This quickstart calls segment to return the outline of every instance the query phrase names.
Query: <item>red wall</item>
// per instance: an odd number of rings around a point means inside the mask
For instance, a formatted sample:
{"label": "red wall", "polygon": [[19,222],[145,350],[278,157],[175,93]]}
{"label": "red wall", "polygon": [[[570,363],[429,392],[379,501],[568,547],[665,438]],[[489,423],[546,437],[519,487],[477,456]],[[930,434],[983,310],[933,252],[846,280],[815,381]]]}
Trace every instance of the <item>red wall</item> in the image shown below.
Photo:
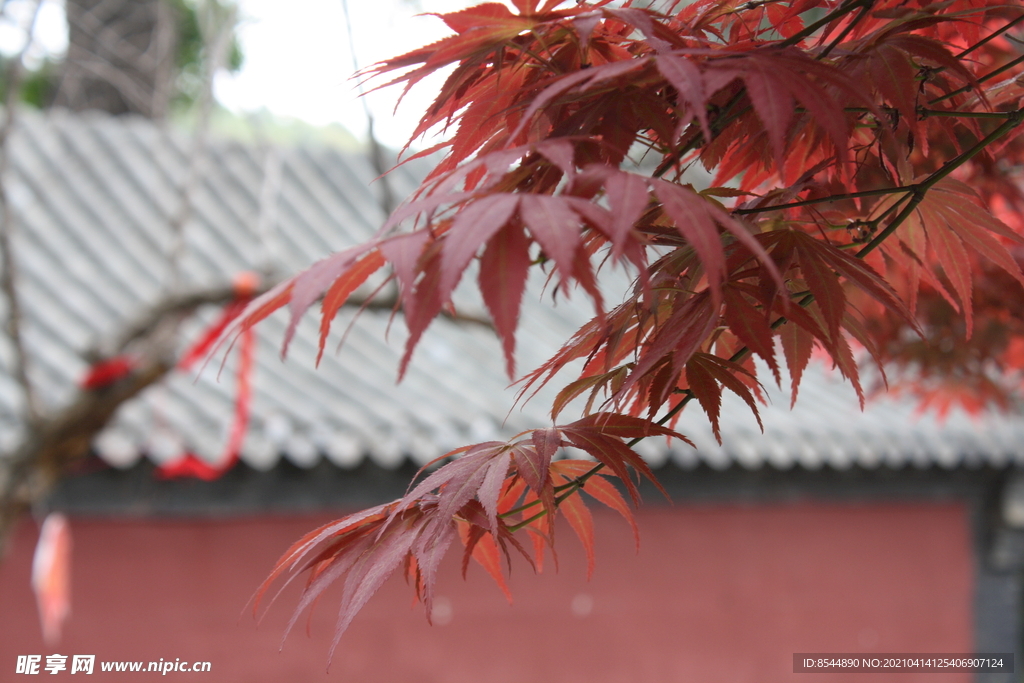
{"label": "red wall", "polygon": [[[972,648],[972,568],[967,510],[962,505],[910,504],[902,505],[806,505],[646,508],[639,513],[643,547],[637,556],[627,525],[597,509],[597,571],[587,584],[584,559],[569,529],[560,530],[560,571],[536,576],[523,563],[515,567],[512,585],[517,601],[512,607],[476,566],[464,584],[453,559],[442,571],[438,594],[451,605],[451,623],[428,627],[401,579],[392,579],[360,615],[337,649],[329,674],[324,672],[336,609],[329,596],[320,602],[307,637],[301,621],[279,654],[277,647],[296,594],[285,594],[258,630],[243,606],[279,554],[300,535],[322,521],[319,517],[208,522],[73,520],[73,609],[62,644],[54,648],[43,645],[28,583],[35,524],[23,525],[0,571],[0,681],[33,679],[13,675],[17,654],[95,654],[98,660],[203,660],[212,662],[212,673],[168,673],[166,680],[234,682],[320,681],[450,683],[775,682],[861,681],[863,675],[792,674],[793,652],[970,652]],[[970,681],[969,674],[900,674],[900,683]],[[87,681],[153,681],[155,674],[97,673]]]}

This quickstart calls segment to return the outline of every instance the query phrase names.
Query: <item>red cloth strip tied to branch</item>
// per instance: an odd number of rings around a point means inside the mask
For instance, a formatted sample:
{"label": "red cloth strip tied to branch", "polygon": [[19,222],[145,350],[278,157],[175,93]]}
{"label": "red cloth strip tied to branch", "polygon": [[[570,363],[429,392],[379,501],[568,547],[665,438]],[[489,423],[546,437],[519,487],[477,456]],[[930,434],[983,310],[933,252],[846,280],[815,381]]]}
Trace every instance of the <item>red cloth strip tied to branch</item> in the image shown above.
{"label": "red cloth strip tied to branch", "polygon": [[138,359],[131,355],[123,354],[98,361],[90,366],[86,374],[79,382],[79,387],[84,390],[95,391],[111,385],[130,374],[138,366]]}
{"label": "red cloth strip tied to branch", "polygon": [[[218,465],[212,465],[190,452],[177,460],[160,466],[157,470],[157,476],[164,479],[192,477],[208,481],[217,479],[233,467],[239,458],[250,416],[252,385],[251,380],[256,344],[255,333],[250,327],[240,333],[234,415],[223,454]],[[188,371],[201,359],[206,357],[229,324],[245,310],[259,286],[259,277],[251,272],[244,272],[235,277],[233,284],[237,296],[225,308],[220,317],[207,327],[197,341],[185,351],[177,366],[179,370]]]}

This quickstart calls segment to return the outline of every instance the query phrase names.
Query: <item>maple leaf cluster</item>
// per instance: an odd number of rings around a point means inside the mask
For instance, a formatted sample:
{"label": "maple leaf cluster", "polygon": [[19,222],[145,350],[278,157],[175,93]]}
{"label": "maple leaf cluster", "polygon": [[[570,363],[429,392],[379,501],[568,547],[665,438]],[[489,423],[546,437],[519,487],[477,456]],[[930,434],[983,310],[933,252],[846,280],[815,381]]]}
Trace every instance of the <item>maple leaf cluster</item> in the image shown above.
{"label": "maple leaf cluster", "polygon": [[[581,291],[593,301],[596,313],[552,358],[523,377],[526,390],[549,381],[574,360],[584,369],[557,394],[553,420],[577,397],[589,398],[582,419],[520,435],[507,443],[484,443],[457,449],[399,500],[343,519],[312,532],[286,553],[267,582],[308,574],[299,610],[309,606],[330,582],[343,584],[338,637],[386,577],[402,568],[428,612],[439,559],[460,538],[466,564],[475,558],[507,593],[501,560],[517,550],[536,566],[553,543],[554,517],[564,515],[592,556],[592,527],[580,491],[632,518],[619,486],[637,503],[635,476],[654,477],[631,445],[644,436],[686,438],[672,430],[679,414],[690,402],[704,411],[718,436],[722,391],[735,392],[757,413],[758,379],[754,358],[760,357],[778,383],[787,368],[794,402],[804,369],[815,350],[827,356],[865,400],[856,359],[861,351],[905,369],[915,367],[925,382],[986,378],[992,367],[1024,369],[1024,332],[1019,301],[1022,196],[1016,172],[1022,160],[1021,8],[988,0],[757,0],[666,1],[647,8],[626,3],[512,0],[513,9],[495,1],[439,17],[454,31],[451,37],[372,67],[371,75],[408,89],[442,68],[451,71],[414,135],[444,130],[445,141],[412,157],[445,154],[412,198],[395,212],[372,240],[326,258],[250,304],[234,328],[242,331],[286,305],[291,317],[284,348],[306,309],[320,301],[322,349],[336,313],[350,295],[378,271],[397,283],[408,336],[400,377],[428,325],[444,310],[471,263],[479,261],[477,284],[502,342],[508,374],[515,379],[516,327],[530,269],[545,268],[556,292]],[[598,282],[600,268],[624,267],[636,280],[622,303],[607,310]],[[952,336],[971,364],[928,351]],[[714,174],[710,188],[687,184],[687,170],[699,166]],[[594,461],[558,459],[563,448],[584,450]],[[654,160],[647,174],[629,159]]]}

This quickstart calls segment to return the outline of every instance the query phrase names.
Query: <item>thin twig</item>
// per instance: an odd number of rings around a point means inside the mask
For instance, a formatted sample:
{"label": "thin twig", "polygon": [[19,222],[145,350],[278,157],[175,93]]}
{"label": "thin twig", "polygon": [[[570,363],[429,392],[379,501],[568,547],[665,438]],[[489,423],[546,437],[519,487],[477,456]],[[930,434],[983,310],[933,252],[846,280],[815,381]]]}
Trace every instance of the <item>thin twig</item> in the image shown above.
{"label": "thin twig", "polygon": [[874,4],[874,0],[853,0],[853,1],[843,5],[805,28],[787,39],[779,43],[779,47],[786,47],[798,44],[800,41],[816,32],[819,29],[837,19],[861,7],[869,7]]}
{"label": "thin twig", "polygon": [[881,196],[908,192],[915,189],[914,185],[901,186],[834,195],[797,201],[776,205],[743,209],[736,209],[731,212],[737,215],[746,215],[800,207],[823,203],[827,203],[865,197]]}
{"label": "thin twig", "polygon": [[950,110],[942,110],[926,109],[922,108],[917,111],[922,118],[937,117],[978,118],[985,119],[1007,119],[1014,117],[1014,112],[970,112]]}
{"label": "thin twig", "polygon": [[975,50],[981,47],[1023,21],[1024,21],[1024,13],[1018,17],[995,31],[990,35],[959,53],[955,58],[961,59]]}
{"label": "thin twig", "polygon": [[[1023,55],[1008,62],[1002,66],[979,77],[975,80],[979,84],[1003,73],[1024,61],[1024,55]],[[933,105],[951,98],[962,93],[972,90],[974,86],[971,83],[939,97],[933,99],[928,102],[929,105]]]}
{"label": "thin twig", "polygon": [[27,32],[25,44],[20,52],[11,57],[6,76],[7,81],[4,96],[6,111],[0,130],[0,270],[0,289],[7,300],[8,312],[6,323],[6,331],[13,348],[12,373],[22,392],[25,401],[24,415],[29,431],[40,421],[42,412],[38,397],[29,375],[29,361],[25,346],[24,332],[22,326],[22,311],[18,288],[17,260],[14,251],[14,215],[8,194],[7,179],[10,169],[10,137],[16,125],[21,84],[24,76],[23,58],[34,43],[35,26],[42,4],[41,0],[36,0]]}
{"label": "thin twig", "polygon": [[879,233],[866,245],[856,253],[857,258],[862,258],[875,249],[904,222],[923,199],[927,191],[962,165],[979,153],[988,146],[1021,124],[1024,119],[1024,109],[1019,109],[1014,112],[1014,116],[1006,121],[973,146],[945,164],[939,169],[930,175],[923,181],[914,185],[909,203],[890,223],[884,230]]}
{"label": "thin twig", "polygon": [[865,17],[869,12],[873,3],[867,3],[862,7],[860,12],[853,19],[840,33],[816,58],[823,61],[849,34]]}
{"label": "thin twig", "polygon": [[215,26],[208,26],[205,35],[206,60],[204,66],[202,89],[197,102],[197,119],[187,162],[186,174],[179,191],[178,208],[168,221],[173,240],[168,255],[167,291],[174,292],[181,284],[181,260],[184,254],[186,241],[185,229],[193,213],[194,195],[202,178],[203,166],[206,160],[207,140],[214,100],[213,93],[213,79],[225,62],[234,27],[237,8],[233,6],[220,16],[212,16],[220,12],[213,0],[208,0],[205,4],[209,21],[215,22]]}
{"label": "thin twig", "polygon": [[[356,85],[367,122],[367,135],[371,158],[380,188],[379,202],[385,217],[389,217],[396,207],[396,199],[387,174],[389,170],[385,161],[384,149],[375,135],[374,124],[374,117],[369,106],[362,80],[358,79]],[[355,48],[353,28],[347,0],[341,0],[348,37],[351,58],[353,65],[354,72],[358,74],[360,70],[359,62]]]}

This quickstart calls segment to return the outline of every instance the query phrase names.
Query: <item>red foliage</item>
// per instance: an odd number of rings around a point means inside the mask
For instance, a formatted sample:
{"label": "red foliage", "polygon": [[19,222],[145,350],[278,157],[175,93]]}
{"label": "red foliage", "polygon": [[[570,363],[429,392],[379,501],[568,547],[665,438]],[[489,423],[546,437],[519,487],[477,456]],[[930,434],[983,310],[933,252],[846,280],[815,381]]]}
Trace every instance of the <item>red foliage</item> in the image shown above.
{"label": "red foliage", "polygon": [[[633,473],[654,477],[626,440],[655,435],[683,438],[665,427],[695,398],[717,431],[722,389],[737,393],[757,413],[754,355],[762,357],[778,382],[787,365],[795,399],[803,370],[816,347],[862,392],[852,343],[913,372],[909,382],[985,377],[993,359],[1019,371],[1024,360],[1017,255],[1022,197],[1014,171],[1022,157],[1022,61],[1016,57],[1022,10],[990,0],[791,0],[663,2],[653,9],[588,2],[514,0],[515,12],[496,2],[441,17],[456,34],[376,66],[371,73],[410,87],[440,68],[453,68],[416,133],[447,129],[446,157],[370,242],[325,259],[252,303],[233,327],[244,331],[276,309],[289,306],[293,327],[309,306],[322,297],[322,340],[345,297],[384,267],[397,282],[409,338],[400,376],[427,326],[445,308],[471,261],[481,259],[479,288],[503,344],[509,374],[514,376],[515,331],[529,268],[547,268],[559,289],[581,288],[593,301],[597,313],[552,359],[525,376],[526,388],[546,382],[573,360],[585,361],[581,375],[562,390],[552,410],[554,418],[577,396],[589,394],[587,414],[576,422],[497,443],[463,447],[400,500],[316,530],[287,553],[267,582],[310,570],[302,610],[333,580],[344,585],[338,635],[385,578],[402,566],[429,613],[437,563],[456,536],[507,592],[499,560],[514,548],[539,565],[561,512],[591,553],[592,523],[578,490],[630,516],[610,477],[638,502]],[[633,270],[637,282],[624,303],[606,312],[597,283],[598,265],[607,262]],[[930,352],[937,335],[980,359],[967,370]],[[699,191],[687,183],[686,171],[696,163],[715,173],[715,186]],[[593,466],[554,458],[563,446],[585,450],[596,460]],[[623,162],[636,155],[657,161],[653,173],[643,174]],[[533,553],[518,541],[519,528],[532,535]]]}
{"label": "red foliage", "polygon": [[[557,449],[575,445],[609,468],[626,485],[635,502],[639,500],[635,484],[629,476],[630,467],[656,483],[646,463],[621,440],[656,435],[682,437],[672,431],[642,419],[611,413],[596,413],[568,425],[525,433],[508,443],[492,442],[463,447],[443,457],[459,456],[427,476],[399,501],[358,513],[311,532],[287,551],[257,594],[254,609],[258,609],[266,591],[274,581],[285,576],[285,586],[299,574],[309,570],[306,586],[289,630],[303,608],[310,606],[330,583],[342,583],[342,602],[334,645],[358,611],[386,579],[402,565],[430,619],[434,582],[440,561],[458,535],[464,543],[463,571],[472,557],[482,565],[511,599],[501,571],[501,556],[510,561],[510,549],[516,550],[533,565],[534,559],[513,532],[527,526],[544,541],[553,545],[551,518],[560,503],[592,560],[593,556],[593,530],[589,513],[573,493],[580,488],[622,513],[635,526],[629,509],[616,489],[583,470],[594,470],[590,461],[551,461]],[[535,545],[538,564],[542,561],[544,544]],[[514,506],[525,497],[523,505]]]}

